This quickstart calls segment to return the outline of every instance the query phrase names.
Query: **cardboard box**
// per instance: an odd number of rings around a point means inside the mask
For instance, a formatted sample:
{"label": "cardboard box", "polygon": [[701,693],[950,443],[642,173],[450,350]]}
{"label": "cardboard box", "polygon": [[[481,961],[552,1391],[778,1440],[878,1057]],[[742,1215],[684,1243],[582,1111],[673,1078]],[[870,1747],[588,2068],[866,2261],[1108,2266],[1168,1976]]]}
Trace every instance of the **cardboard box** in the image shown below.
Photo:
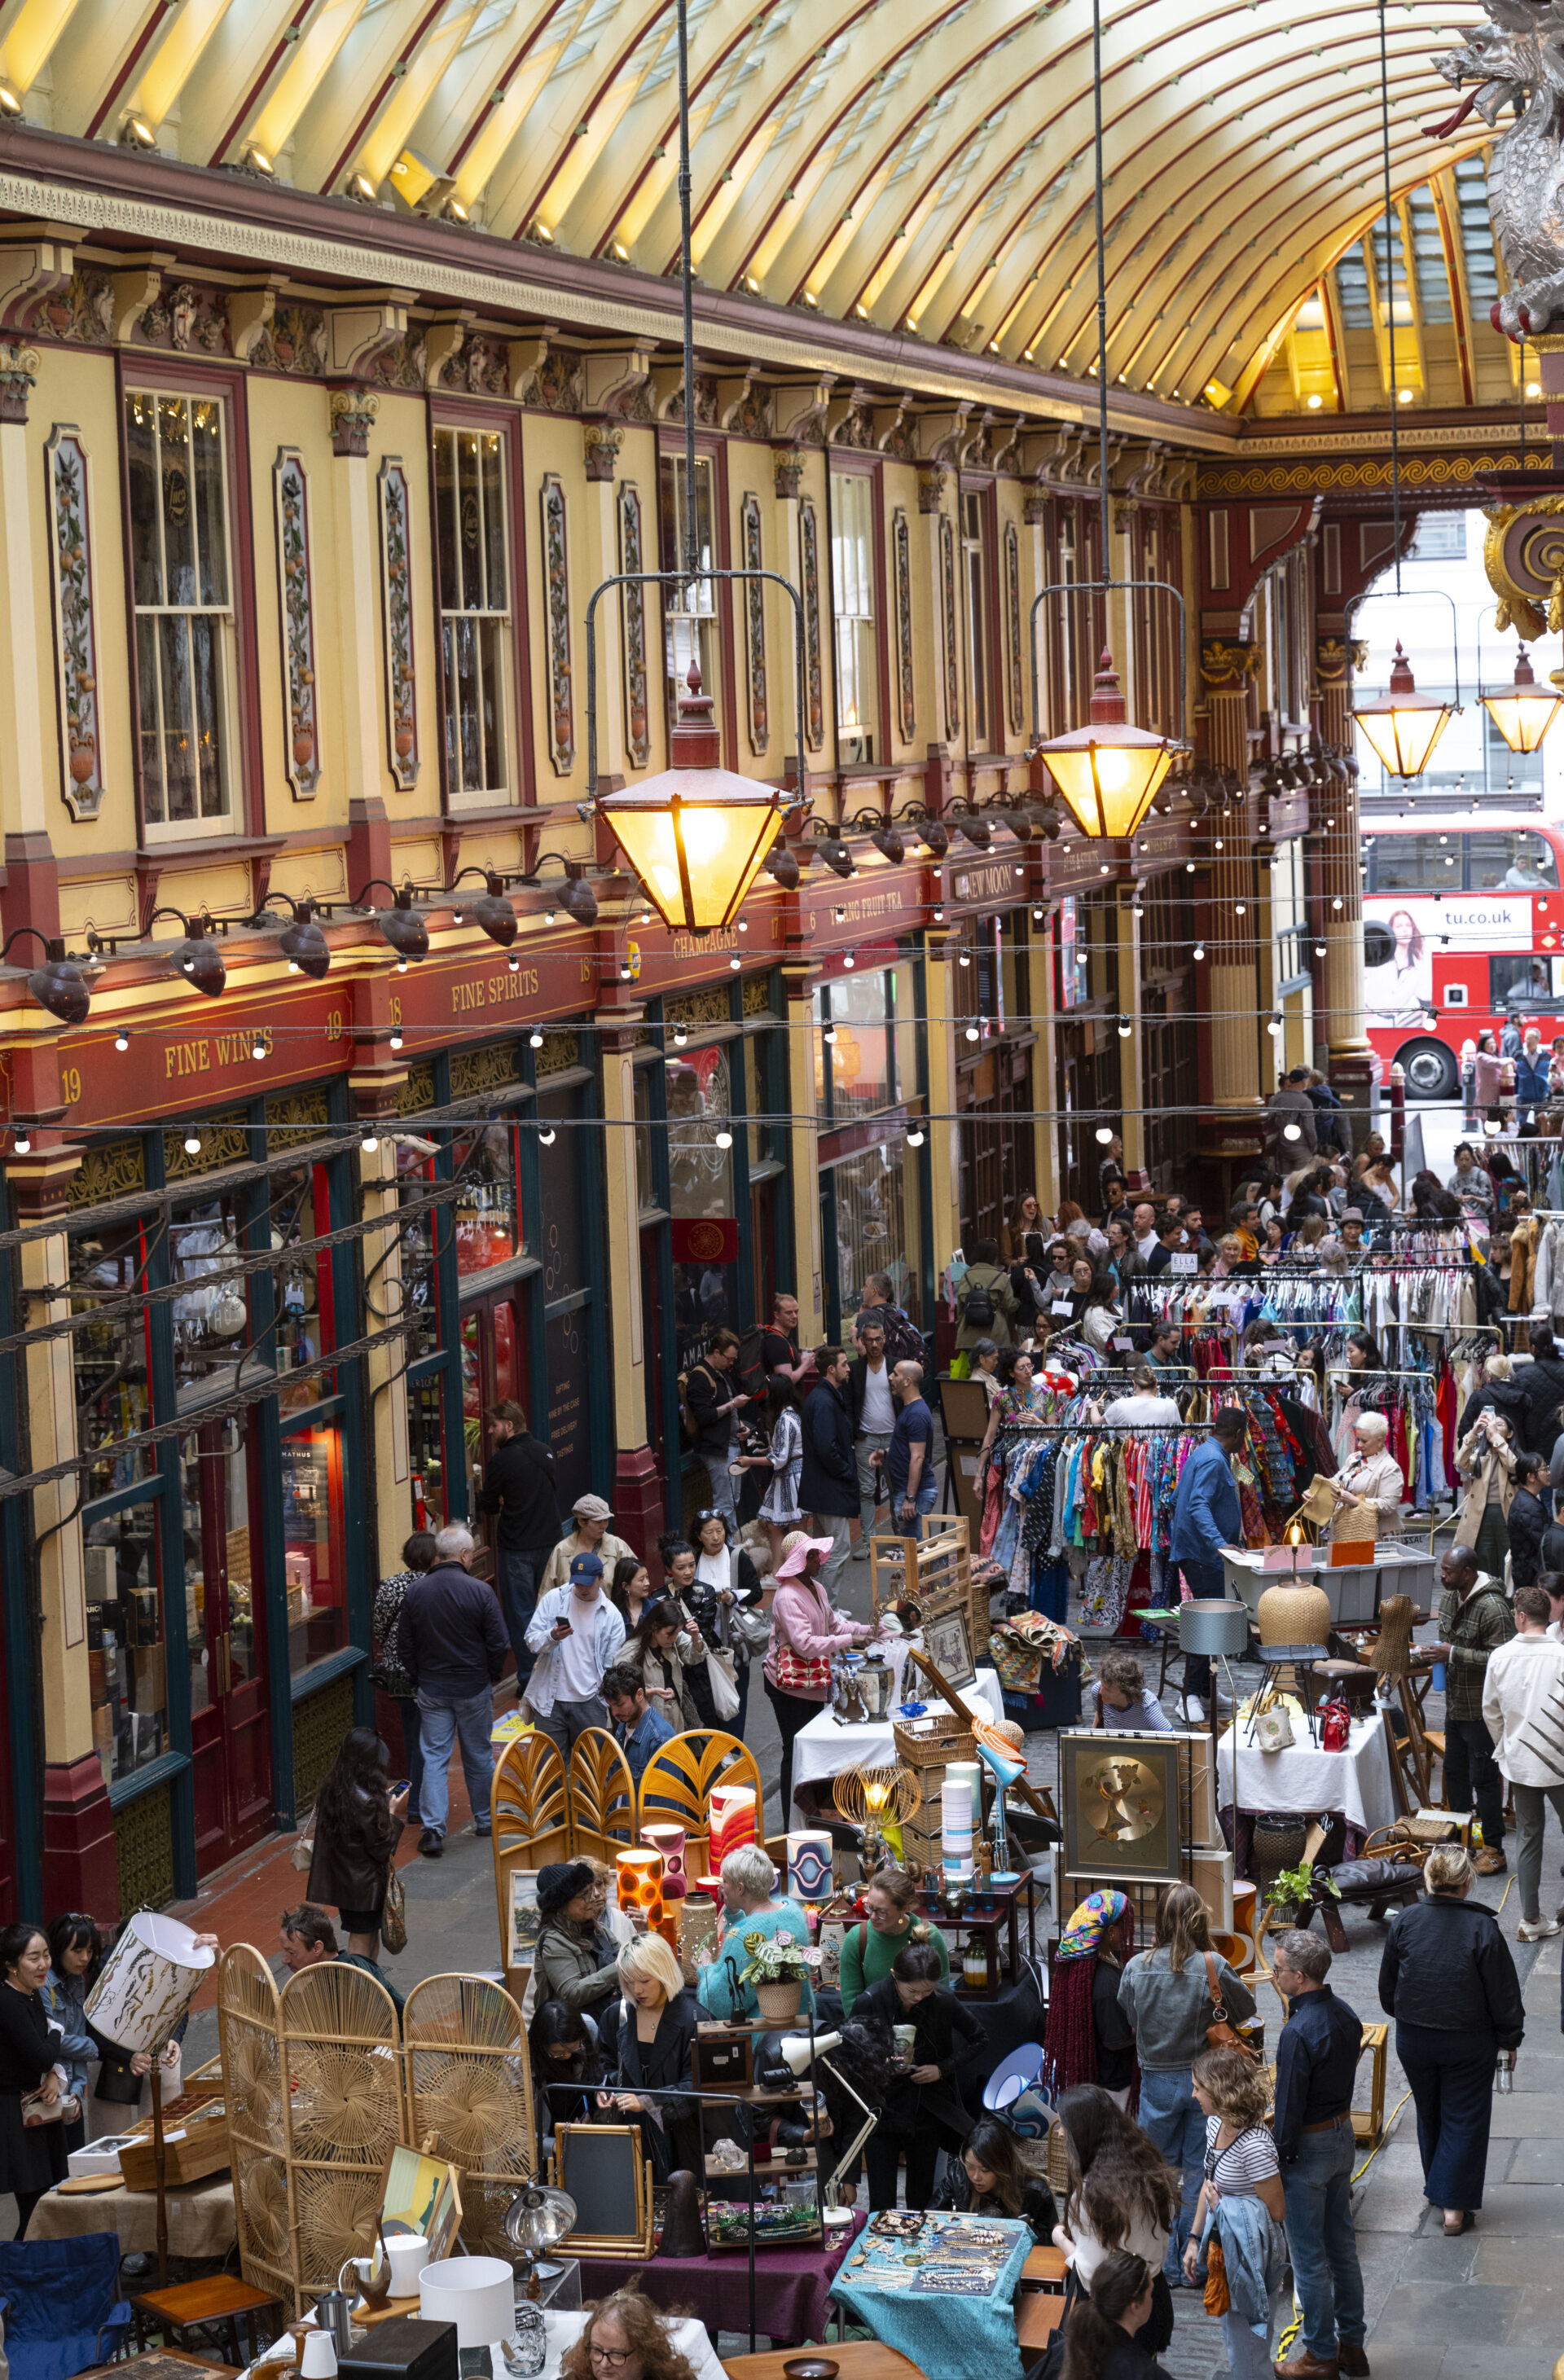
{"label": "cardboard box", "polygon": [[164,1646],[159,1645],[149,1647],[137,1647],[132,1651],[133,1676],[131,1705],[133,1711],[144,1714],[161,1713],[166,1707],[166,1656]]}

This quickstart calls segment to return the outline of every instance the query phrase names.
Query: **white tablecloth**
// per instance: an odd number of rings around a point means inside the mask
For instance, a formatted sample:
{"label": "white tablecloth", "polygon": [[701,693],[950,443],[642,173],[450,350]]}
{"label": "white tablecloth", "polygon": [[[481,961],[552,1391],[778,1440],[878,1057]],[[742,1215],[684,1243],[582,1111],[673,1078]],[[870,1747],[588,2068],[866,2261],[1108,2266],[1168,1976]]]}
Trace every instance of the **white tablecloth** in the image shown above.
{"label": "white tablecloth", "polygon": [[[1382,1719],[1377,1716],[1353,1721],[1347,1750],[1328,1753],[1311,1744],[1305,1725],[1293,1721],[1299,1738],[1291,1748],[1267,1753],[1247,1741],[1247,1722],[1242,1718],[1220,1740],[1218,1752],[1218,1799],[1222,1807],[1236,1805],[1243,1812],[1342,1813],[1350,1823],[1368,1832],[1391,1823],[1398,1815]],[[1233,1746],[1238,1745],[1238,1791],[1233,1786]]]}
{"label": "white tablecloth", "polygon": [[[835,1776],[853,1765],[876,1766],[891,1765],[897,1758],[891,1719],[862,1725],[843,1725],[825,1709],[806,1724],[794,1741],[793,1772],[794,1789],[818,1778]],[[986,1704],[988,1717],[997,1723],[1004,1717],[1001,1688],[993,1668],[978,1668],[976,1687],[960,1689],[961,1698],[971,1708]],[[791,1813],[786,1823],[794,1824]]]}
{"label": "white tablecloth", "polygon": [[[728,2380],[723,2367],[712,2349],[703,2323],[690,2316],[669,2322],[673,2348],[687,2359],[698,2380]],[[585,2311],[559,2312],[545,2310],[544,2319],[548,2340],[548,2354],[540,2380],[557,2380],[564,2355],[579,2336],[587,2318]],[[494,2357],[497,2373],[503,2369],[502,2358]]]}

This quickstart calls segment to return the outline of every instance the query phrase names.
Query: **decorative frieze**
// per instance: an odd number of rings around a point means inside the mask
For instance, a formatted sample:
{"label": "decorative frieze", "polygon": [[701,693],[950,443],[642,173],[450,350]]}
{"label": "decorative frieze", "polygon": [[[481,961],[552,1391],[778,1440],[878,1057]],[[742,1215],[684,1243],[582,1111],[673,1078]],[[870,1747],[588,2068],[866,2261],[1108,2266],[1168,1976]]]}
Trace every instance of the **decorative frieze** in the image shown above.
{"label": "decorative frieze", "polygon": [[1200,661],[1201,674],[1205,686],[1215,690],[1236,691],[1258,676],[1263,656],[1258,643],[1240,643],[1218,639],[1206,639],[1202,644]]}
{"label": "decorative frieze", "polygon": [[95,626],[90,456],[75,425],[56,425],[46,447],[49,492],[48,520],[51,554],[57,687],[60,711],[64,799],[75,819],[96,817],[104,790]]}
{"label": "decorative frieze", "polygon": [[249,358],[255,368],[308,376],[323,374],[327,367],[329,348],[325,314],[321,309],[295,305],[276,307],[267,326],[256,339]]}
{"label": "decorative frieze", "polygon": [[398,787],[406,791],[416,784],[419,770],[417,704],[416,648],[413,627],[409,485],[399,459],[385,458],[378,474],[384,654],[387,707],[388,766]]}
{"label": "decorative frieze", "polygon": [[[649,713],[644,588],[627,583],[622,589],[625,717],[624,742],[627,760],[636,767],[645,767],[649,758]],[[641,501],[636,485],[625,481],[619,486],[617,504],[620,572],[632,579],[645,568]]]}
{"label": "decorative frieze", "polygon": [[565,504],[564,486],[557,473],[543,476],[540,493],[546,623],[549,747],[555,773],[569,774],[575,762],[575,742]]}
{"label": "decorative frieze", "polygon": [[[744,583],[748,729],[752,752],[758,756],[765,753],[769,745],[769,710],[765,625],[765,589],[763,581],[752,577]],[[749,572],[763,569],[761,519],[758,497],[754,492],[746,492],[741,503],[741,536],[743,565]]]}
{"label": "decorative frieze", "polygon": [[806,702],[804,735],[807,750],[819,750],[824,745],[824,713],[820,638],[818,540],[816,511],[812,499],[799,499],[799,531],[804,616]]}
{"label": "decorative frieze", "polygon": [[914,658],[909,521],[904,507],[896,507],[892,518],[892,540],[900,731],[903,742],[911,744],[915,735],[915,680]]}
{"label": "decorative frieze", "polygon": [[920,514],[926,516],[937,515],[942,507],[948,475],[943,469],[923,469],[918,474],[918,501]]}
{"label": "decorative frieze", "polygon": [[804,457],[794,449],[774,451],[773,459],[773,478],[774,494],[779,501],[794,501],[800,496],[804,471]]}
{"label": "decorative frieze", "polygon": [[1007,521],[1003,533],[1004,590],[1008,646],[1007,663],[1008,707],[1011,731],[1019,735],[1024,730],[1023,652],[1018,529],[1013,521]]}
{"label": "decorative frieze", "polygon": [[273,471],[284,686],[287,728],[285,739],[285,770],[297,798],[311,798],[316,791],[321,772],[313,620],[312,577],[307,473],[297,450],[279,449]]}
{"label": "decorative frieze", "polygon": [[957,649],[957,610],[954,527],[949,515],[941,512],[939,521],[940,573],[942,600],[946,739],[954,742],[960,727],[960,696]]}

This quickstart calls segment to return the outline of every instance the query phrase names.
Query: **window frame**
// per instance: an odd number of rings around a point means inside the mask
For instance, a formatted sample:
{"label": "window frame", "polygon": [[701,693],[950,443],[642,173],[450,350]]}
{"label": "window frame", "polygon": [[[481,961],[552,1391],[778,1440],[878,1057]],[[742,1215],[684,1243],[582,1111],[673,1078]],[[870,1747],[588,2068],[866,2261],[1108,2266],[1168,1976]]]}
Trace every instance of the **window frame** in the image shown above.
{"label": "window frame", "polygon": [[[887,561],[883,473],[879,458],[847,450],[830,450],[827,464],[829,597],[830,609],[833,747],[839,771],[867,771],[879,773],[892,765],[891,747],[894,741],[887,637]],[[868,539],[873,587],[870,631],[874,647],[870,674],[876,714],[868,735],[869,757],[845,759],[842,748],[844,731],[842,722],[838,635],[836,501],[830,482],[836,478],[867,480],[870,485]]]}
{"label": "window frame", "polygon": [[[1004,752],[1006,747],[1000,662],[1002,633],[999,595],[998,552],[999,535],[995,484],[993,478],[962,475],[958,482],[957,538],[960,549],[964,703],[963,728],[967,757]],[[982,566],[981,604],[985,638],[982,672],[976,671],[972,635],[973,607],[972,574],[975,544],[978,550]],[[975,734],[973,695],[981,674],[985,721],[981,737]],[[982,532],[976,540],[967,530],[967,504],[976,504]]]}
{"label": "window frame", "polygon": [[[185,362],[153,350],[128,350],[116,357],[115,390],[133,773],[138,848],[164,852],[184,844],[207,848],[265,832],[257,813],[264,781],[255,617],[256,552],[250,488],[248,396],[245,374]],[[224,471],[229,583],[228,694],[233,711],[224,734],[229,800],[225,815],[204,821],[149,821],[143,768],[137,604],[130,520],[129,455],[125,419],[127,400],[132,393],[188,402],[216,400],[225,412]],[[139,368],[144,355],[152,369]]]}
{"label": "window frame", "polygon": [[[738,706],[735,652],[735,602],[743,605],[743,582],[713,579],[713,608],[709,617],[715,639],[716,663],[709,684],[703,671],[703,692],[714,699],[713,716],[720,731],[723,767],[738,771],[736,723]],[[710,468],[713,573],[733,567],[727,441],[706,433],[697,435],[694,443],[697,474],[703,462]],[[661,573],[676,573],[683,567],[678,525],[674,524],[674,552],[667,553],[662,486],[664,462],[682,467],[685,457],[683,431],[666,426],[659,431],[655,492],[658,568]],[[665,589],[658,589],[660,676],[665,709],[665,732],[670,737],[679,719],[666,664],[669,604]],[[678,507],[677,468],[673,474],[674,508]]]}
{"label": "window frame", "polygon": [[[529,559],[523,523],[521,442],[517,417],[509,412],[449,400],[430,404],[426,449],[434,619],[439,762],[443,812],[472,824],[487,819],[508,819],[537,807],[527,574]],[[508,731],[512,740],[512,786],[508,798],[497,801],[487,788],[466,793],[451,783],[447,722],[447,674],[444,647],[445,609],[440,572],[439,505],[434,445],[439,434],[467,431],[501,439],[507,486],[501,514],[508,530],[510,582],[509,698]]]}

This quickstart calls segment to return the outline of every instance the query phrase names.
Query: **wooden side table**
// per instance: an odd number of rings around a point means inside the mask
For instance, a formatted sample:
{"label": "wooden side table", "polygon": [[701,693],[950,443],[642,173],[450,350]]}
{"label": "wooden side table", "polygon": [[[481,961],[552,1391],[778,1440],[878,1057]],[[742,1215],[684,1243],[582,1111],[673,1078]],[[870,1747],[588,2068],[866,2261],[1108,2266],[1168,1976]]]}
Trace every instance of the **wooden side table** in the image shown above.
{"label": "wooden side table", "polygon": [[[274,2338],[280,2324],[269,2324],[265,2342],[258,2338],[258,2316],[271,2310],[283,2311],[281,2300],[234,2277],[222,2274],[132,2295],[129,2301],[134,2314],[138,2350],[144,2347],[148,2329],[162,2331],[166,2345],[182,2344],[186,2332],[203,2327],[226,2328],[232,2363],[241,2366],[254,2360],[261,2345]],[[249,2343],[248,2357],[240,2352],[239,2322],[245,2323]]]}

